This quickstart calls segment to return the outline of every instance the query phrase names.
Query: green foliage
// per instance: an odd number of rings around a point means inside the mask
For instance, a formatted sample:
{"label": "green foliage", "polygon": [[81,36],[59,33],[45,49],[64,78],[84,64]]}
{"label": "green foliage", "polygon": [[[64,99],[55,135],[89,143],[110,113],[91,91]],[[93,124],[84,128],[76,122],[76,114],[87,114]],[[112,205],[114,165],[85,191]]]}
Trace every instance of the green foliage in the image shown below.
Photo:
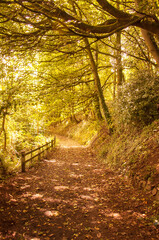
{"label": "green foliage", "polygon": [[[88,118],[94,121],[84,121],[72,128],[69,135],[84,144],[88,144],[90,140],[97,132],[97,125],[101,123],[95,122],[97,110],[101,111],[101,106],[95,87],[93,74],[83,39],[82,34],[90,35],[92,30],[96,26],[101,30],[106,22],[111,23],[109,27],[114,25],[114,19],[111,20],[109,12],[100,9],[96,1],[65,1],[57,0],[55,6],[53,1],[48,1],[50,7],[47,6],[47,0],[42,7],[49,9],[47,15],[42,12],[41,3],[37,1],[36,12],[32,1],[25,1],[24,6],[17,3],[3,1],[1,8],[2,20],[0,25],[2,30],[1,37],[1,60],[0,75],[1,79],[0,88],[0,149],[6,149],[12,155],[8,150],[11,146],[15,155],[23,149],[29,149],[43,142],[47,133],[48,126],[72,120],[77,120],[76,123]],[[155,104],[159,102],[158,96],[159,88],[158,78],[150,75],[149,72],[137,74],[129,79],[127,83],[123,86],[121,99],[117,99],[116,107],[110,106],[114,111],[114,125],[122,127],[123,123],[143,126],[148,124],[158,117]],[[116,57],[116,52],[118,48],[115,35],[97,41],[98,34],[93,38],[89,39],[91,52],[92,53],[100,80],[105,99],[109,104],[109,99],[115,98],[118,79],[115,79],[117,66]],[[133,71],[149,65],[149,69],[154,67],[150,65],[150,58],[147,53],[147,49],[143,43],[143,38],[139,37],[139,32],[133,28],[123,32],[121,44],[124,73],[126,78]],[[152,0],[148,2],[151,4],[143,4],[143,11],[157,14],[157,8]],[[120,9],[126,12],[135,8],[134,2],[120,4]],[[64,14],[64,10],[69,18],[58,21],[59,13],[60,8]],[[55,10],[58,5],[57,16],[52,20],[52,13],[56,15],[56,11],[52,12],[51,8]],[[114,163],[120,161],[114,151]],[[124,144],[124,138],[121,144],[119,140],[120,151]],[[107,150],[103,149],[103,156],[107,155]],[[15,22],[13,17],[15,11],[17,13]],[[79,26],[83,23],[82,32]],[[73,21],[72,16],[79,20]],[[116,8],[116,1],[112,3]],[[112,144],[112,148],[119,150]],[[71,19],[68,14],[72,15]]]}
{"label": "green foliage", "polygon": [[0,74],[1,78],[0,87],[0,149],[1,153],[0,160],[1,169],[4,174],[11,171],[16,168],[20,166],[20,151],[24,149],[28,150],[39,145],[47,141],[46,140],[45,133],[46,119],[43,115],[43,104],[38,101],[38,96],[37,79],[31,77],[32,69],[31,59],[29,56],[27,59],[27,54],[23,60],[12,54],[13,55],[7,56],[3,56],[1,60],[1,65]]}
{"label": "green foliage", "polygon": [[125,83],[122,88],[122,95],[116,102],[116,109],[115,116],[116,120],[115,120],[118,125],[123,124],[131,124],[139,126],[144,126],[150,124],[156,119],[158,119],[159,115],[157,111],[157,105],[159,102],[159,77],[151,75],[148,71],[143,72],[143,71],[137,73],[137,75],[131,76],[128,83]]}
{"label": "green foliage", "polygon": [[4,151],[0,153],[0,178],[2,174],[3,175],[7,175],[7,173],[11,173],[18,170],[19,169],[21,164],[21,159],[20,161],[21,154],[20,154],[22,150],[26,150],[24,151],[30,150],[39,146],[45,143],[50,140],[49,137],[45,137],[44,135],[40,134],[36,136],[31,134],[32,133],[21,131],[19,131],[15,132],[15,131],[11,133],[12,139],[10,143],[8,139],[8,142],[7,149]]}
{"label": "green foliage", "polygon": [[[132,129],[126,129],[121,132],[116,132],[106,141],[101,140],[96,147],[96,151],[101,159],[103,161],[109,166],[118,170],[124,174],[133,177],[138,177],[144,181],[149,179],[153,184],[158,183],[158,174],[155,167],[159,164],[158,157],[159,130],[159,120],[155,120],[150,126],[145,126],[142,130]],[[108,135],[106,133],[104,139],[108,139]]]}
{"label": "green foliage", "polygon": [[75,127],[72,127],[68,134],[69,136],[70,137],[71,137],[77,141],[81,144],[85,145],[89,144],[93,137],[97,134],[98,124],[96,121],[85,121],[85,120],[79,123],[80,124],[73,126]]}
{"label": "green foliage", "polygon": [[18,169],[19,167],[20,169],[20,164],[19,153],[18,155],[14,148],[10,145],[7,151],[3,152],[0,153],[0,179],[1,177],[1,176],[5,176],[9,173],[13,172],[13,171]]}
{"label": "green foliage", "polygon": [[89,120],[83,120],[79,122],[80,123],[69,121],[65,122],[64,121],[62,125],[56,126],[55,130],[54,128],[53,131],[54,132],[58,133],[56,134],[64,135],[70,138],[71,138],[76,141],[83,145],[86,145],[90,143],[93,137],[97,134],[97,129],[98,131],[99,126],[97,121]]}

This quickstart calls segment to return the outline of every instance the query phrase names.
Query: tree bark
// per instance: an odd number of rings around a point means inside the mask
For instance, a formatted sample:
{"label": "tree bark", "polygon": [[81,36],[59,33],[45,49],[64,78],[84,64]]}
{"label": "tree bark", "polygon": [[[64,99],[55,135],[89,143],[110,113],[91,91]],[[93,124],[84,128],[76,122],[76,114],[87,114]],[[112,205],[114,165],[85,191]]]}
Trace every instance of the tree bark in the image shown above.
{"label": "tree bark", "polygon": [[2,113],[3,117],[2,122],[2,126],[0,132],[0,136],[3,132],[4,137],[4,141],[3,150],[5,151],[6,150],[7,142],[7,135],[5,127],[6,118],[6,114],[7,115],[5,111]]}
{"label": "tree bark", "polygon": [[[25,1],[17,0],[15,4],[20,4],[21,8],[25,9],[30,12],[41,14],[46,17],[46,19],[38,22],[32,21],[32,18],[27,18],[22,12],[18,15],[9,16],[12,14],[4,12],[0,16],[6,21],[13,21],[19,23],[23,23],[31,25],[36,29],[38,29],[38,31],[27,33],[21,32],[19,36],[24,38],[28,36],[29,37],[32,35],[44,34],[43,30],[46,32],[52,30],[57,30],[61,31],[64,29],[69,32],[75,34],[87,37],[104,37],[100,35],[98,36],[93,34],[107,34],[105,37],[109,36],[120,30],[124,29],[129,26],[136,26],[144,29],[154,34],[159,34],[159,22],[157,18],[155,19],[151,16],[146,16],[146,14],[142,13],[141,14],[137,13],[136,14],[125,12],[116,8],[107,1],[105,0],[97,0],[98,4],[102,7],[106,14],[113,16],[113,18],[106,21],[101,24],[97,24],[96,27],[79,20],[78,18],[71,15],[59,7],[58,8],[58,4],[55,4],[54,1],[48,1],[45,3],[41,4],[41,2],[35,1]],[[4,28],[3,31],[6,32],[6,36],[11,37],[17,37],[18,33],[11,32]],[[14,6],[15,3],[9,1],[5,4]]]}
{"label": "tree bark", "polygon": [[[156,62],[156,63],[159,68],[159,49],[152,34],[153,33],[151,33],[147,30],[141,28],[141,32],[147,46],[149,50],[149,51],[153,57]],[[142,10],[143,2],[143,0],[135,0],[135,4],[137,9],[140,10]]]}
{"label": "tree bark", "polygon": [[87,52],[89,57],[92,70],[92,71],[94,78],[96,90],[96,92],[98,95],[101,107],[102,108],[105,121],[108,123],[109,129],[111,129],[112,119],[111,121],[111,116],[110,114],[104,98],[103,91],[102,89],[100,80],[97,69],[94,58],[93,59],[93,55],[90,47],[89,42],[87,38],[84,38],[85,43]]}
{"label": "tree bark", "polygon": [[117,94],[119,98],[121,94],[121,88],[123,81],[122,67],[121,52],[121,32],[118,32],[117,35],[117,59],[116,57],[117,61],[116,59],[117,65]]}
{"label": "tree bark", "polygon": [[100,107],[99,98],[97,94],[96,93],[94,101],[95,109],[95,114],[98,120],[100,121],[104,120],[103,119]]}
{"label": "tree bark", "polygon": [[[122,64],[121,51],[121,31],[119,31],[118,33],[117,31],[116,37],[117,53],[117,59],[116,57],[117,61],[117,92],[118,98],[120,97],[121,93],[121,89],[123,82]],[[120,5],[118,1],[117,4],[117,8],[120,12]]]}
{"label": "tree bark", "polygon": [[153,37],[151,33],[145,30],[141,29],[141,32],[147,46],[149,50],[149,51],[156,62],[156,63],[159,68],[159,48],[158,48],[154,38]]}

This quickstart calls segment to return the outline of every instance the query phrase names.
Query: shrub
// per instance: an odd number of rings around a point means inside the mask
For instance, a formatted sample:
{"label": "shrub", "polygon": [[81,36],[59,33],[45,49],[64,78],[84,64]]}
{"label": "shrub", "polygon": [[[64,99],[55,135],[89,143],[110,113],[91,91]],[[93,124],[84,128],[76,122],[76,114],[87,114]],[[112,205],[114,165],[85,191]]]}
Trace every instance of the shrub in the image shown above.
{"label": "shrub", "polygon": [[150,124],[156,119],[159,117],[159,115],[157,111],[157,105],[159,102],[159,77],[155,76],[153,76],[147,71],[143,72],[139,72],[137,76],[131,76],[131,79],[129,79],[129,82],[124,84],[121,91],[121,96],[116,102],[115,106],[116,112],[115,110],[116,123],[119,124],[123,123],[143,126],[146,125]]}

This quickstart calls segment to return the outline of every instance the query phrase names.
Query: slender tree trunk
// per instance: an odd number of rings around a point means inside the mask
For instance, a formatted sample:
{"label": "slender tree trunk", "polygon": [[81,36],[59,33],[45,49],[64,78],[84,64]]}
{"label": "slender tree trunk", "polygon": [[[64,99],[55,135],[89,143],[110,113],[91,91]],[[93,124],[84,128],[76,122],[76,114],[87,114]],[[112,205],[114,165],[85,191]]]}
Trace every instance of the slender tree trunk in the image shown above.
{"label": "slender tree trunk", "polygon": [[7,134],[5,128],[4,130],[4,151],[6,151],[7,143]]}
{"label": "slender tree trunk", "polygon": [[[2,126],[0,131],[0,135],[2,134],[4,135],[4,139],[3,150],[5,154],[7,143],[7,136],[5,128],[6,116],[6,112],[4,112],[2,113],[3,117],[2,122]],[[3,155],[1,159],[0,157],[0,166],[2,170],[2,175],[3,175],[5,176],[7,171],[6,166],[5,168],[4,157]]]}
{"label": "slender tree trunk", "polygon": [[6,117],[6,112],[3,112],[2,126],[1,128],[0,135],[3,133],[4,137],[4,143],[3,147],[4,151],[6,150],[7,142],[7,136],[5,127]]}
{"label": "slender tree trunk", "polygon": [[121,33],[119,30],[119,33],[118,31],[116,35],[117,39],[116,37],[117,51],[117,56],[116,60],[117,66],[117,94],[118,98],[120,97],[121,93],[121,89],[123,82],[122,66],[121,53]]}
{"label": "slender tree trunk", "polygon": [[84,38],[84,39],[86,46],[86,50],[87,50],[90,61],[91,66],[93,75],[94,77],[96,92],[98,95],[98,99],[99,97],[100,104],[102,108],[105,121],[107,122],[110,129],[111,129],[111,122],[112,124],[111,116],[110,114],[104,98],[103,91],[101,85],[100,79],[98,73],[96,64],[94,59],[93,56],[89,43],[88,39],[86,38]]}
{"label": "slender tree trunk", "polygon": [[[120,31],[116,33],[116,38],[117,54],[116,62],[117,64],[117,75],[116,73],[117,80],[116,78],[117,82],[117,97],[119,98],[121,94],[121,89],[123,82],[122,64],[121,53],[121,31]],[[120,5],[118,1],[117,4],[117,9],[120,10]]]}
{"label": "slender tree trunk", "polygon": [[102,114],[100,109],[100,105],[98,96],[96,93],[94,102],[95,108],[95,112],[97,119],[101,121],[102,120],[103,120]]}
{"label": "slender tree trunk", "polygon": [[116,70],[114,73],[113,86],[113,100],[115,100],[116,96],[116,84],[117,86],[116,81]]}
{"label": "slender tree trunk", "polygon": [[[95,112],[97,119],[101,121],[102,119],[103,121],[103,117],[101,111],[99,98],[97,94],[96,93],[94,101],[95,107]],[[98,58],[99,60],[98,55],[99,54],[98,47],[98,43],[96,43],[95,59],[96,67],[97,69],[98,67]]]}

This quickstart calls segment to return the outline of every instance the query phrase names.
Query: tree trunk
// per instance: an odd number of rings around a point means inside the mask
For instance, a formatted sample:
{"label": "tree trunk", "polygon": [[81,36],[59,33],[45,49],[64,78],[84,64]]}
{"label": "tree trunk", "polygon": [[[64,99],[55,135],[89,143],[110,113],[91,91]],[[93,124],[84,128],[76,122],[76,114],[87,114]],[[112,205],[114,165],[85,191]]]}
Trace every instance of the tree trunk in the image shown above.
{"label": "tree trunk", "polygon": [[7,142],[7,136],[5,128],[6,116],[7,115],[5,111],[3,113],[2,125],[0,133],[0,136],[3,132],[4,137],[4,141],[3,150],[5,151],[6,150]]}
{"label": "tree trunk", "polygon": [[[147,30],[141,29],[141,32],[147,46],[152,56],[156,62],[156,63],[159,68],[159,49],[152,34],[153,33],[148,32]],[[135,0],[135,3],[136,7],[139,11],[142,10],[142,7],[144,3],[143,0]],[[148,2],[147,3],[148,5]]]}
{"label": "tree trunk", "polygon": [[121,31],[117,32],[116,40],[117,48],[117,59],[116,57],[117,61],[116,59],[117,67],[117,94],[118,98],[120,97],[121,93],[121,87],[123,83],[123,79],[122,68],[121,51],[121,32],[119,32]]}
{"label": "tree trunk", "polygon": [[95,108],[95,112],[97,119],[101,121],[102,120],[103,120],[102,114],[100,109],[100,105],[98,96],[96,93],[94,101]]}
{"label": "tree trunk", "polygon": [[159,50],[154,38],[153,38],[152,34],[145,30],[141,29],[141,32],[147,46],[151,54],[156,62],[156,63],[159,68]]}
{"label": "tree trunk", "polygon": [[[101,121],[103,120],[103,117],[101,111],[99,98],[97,94],[95,94],[94,102],[95,108],[95,114],[98,120]],[[98,68],[98,55],[99,53],[98,48],[98,44],[96,41],[96,45],[95,58],[96,68]]]}
{"label": "tree trunk", "polygon": [[[116,78],[117,76],[116,82],[117,80],[117,97],[119,98],[121,94],[121,87],[123,83],[122,65],[121,52],[121,31],[120,31],[116,33],[116,39],[117,55],[116,61],[117,65],[117,74]],[[117,9],[120,10],[120,5],[118,1],[117,4]]]}
{"label": "tree trunk", "polygon": [[93,55],[90,47],[89,42],[87,38],[84,38],[84,39],[86,46],[86,50],[87,50],[90,61],[91,66],[93,75],[94,77],[96,92],[98,96],[100,103],[101,108],[102,108],[105,121],[107,122],[110,130],[111,130],[111,125],[112,123],[111,116],[110,114],[104,98],[103,91],[102,89],[100,80],[97,69],[94,58],[93,59]]}
{"label": "tree trunk", "polygon": [[115,100],[116,96],[116,84],[117,86],[116,81],[116,70],[114,73],[113,86],[113,100]]}

